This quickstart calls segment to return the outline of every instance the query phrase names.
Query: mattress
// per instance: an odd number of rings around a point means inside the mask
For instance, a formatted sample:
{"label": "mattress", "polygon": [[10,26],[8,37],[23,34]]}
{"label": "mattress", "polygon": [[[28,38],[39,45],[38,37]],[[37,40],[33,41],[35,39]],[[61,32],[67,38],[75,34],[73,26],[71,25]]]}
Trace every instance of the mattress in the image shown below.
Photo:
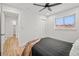
{"label": "mattress", "polygon": [[67,42],[58,40],[53,38],[45,37],[47,38],[42,38],[38,43],[33,46],[32,51],[32,56],[68,56],[72,46],[72,43]]}

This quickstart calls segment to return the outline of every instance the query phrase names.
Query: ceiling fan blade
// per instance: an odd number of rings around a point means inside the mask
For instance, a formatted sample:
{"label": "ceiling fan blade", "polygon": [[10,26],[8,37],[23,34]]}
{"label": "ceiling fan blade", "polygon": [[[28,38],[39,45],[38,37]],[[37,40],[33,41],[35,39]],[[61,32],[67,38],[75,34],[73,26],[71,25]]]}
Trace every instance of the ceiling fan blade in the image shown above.
{"label": "ceiling fan blade", "polygon": [[40,10],[38,11],[40,12],[46,8],[45,6],[44,8],[43,8]]}
{"label": "ceiling fan blade", "polygon": [[44,7],[44,5],[35,4],[35,2],[33,5]]}
{"label": "ceiling fan blade", "polygon": [[55,4],[49,5],[49,7],[59,5],[63,3],[53,3]]}
{"label": "ceiling fan blade", "polygon": [[52,11],[50,7],[47,8],[49,9],[47,10]]}

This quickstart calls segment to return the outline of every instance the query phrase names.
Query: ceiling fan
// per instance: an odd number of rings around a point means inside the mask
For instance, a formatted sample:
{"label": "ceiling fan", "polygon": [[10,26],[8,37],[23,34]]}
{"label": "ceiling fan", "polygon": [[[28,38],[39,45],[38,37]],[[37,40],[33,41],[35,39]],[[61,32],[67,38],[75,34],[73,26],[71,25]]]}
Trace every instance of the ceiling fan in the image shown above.
{"label": "ceiling fan", "polygon": [[48,3],[45,3],[45,5],[35,4],[34,2],[33,6],[34,5],[43,7],[45,7],[38,11],[40,12],[45,9],[48,8],[49,11],[53,11],[52,10],[50,7],[56,6],[61,4],[63,3],[56,3],[52,4]]}

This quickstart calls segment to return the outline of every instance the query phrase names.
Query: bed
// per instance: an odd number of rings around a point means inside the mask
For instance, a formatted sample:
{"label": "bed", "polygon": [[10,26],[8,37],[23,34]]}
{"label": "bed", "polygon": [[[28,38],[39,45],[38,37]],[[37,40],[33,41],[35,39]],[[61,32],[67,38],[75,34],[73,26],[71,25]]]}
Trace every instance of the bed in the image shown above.
{"label": "bed", "polygon": [[53,38],[47,37],[46,38],[42,38],[39,42],[34,45],[32,49],[32,56],[69,56],[69,53],[72,47],[72,43],[59,40]]}

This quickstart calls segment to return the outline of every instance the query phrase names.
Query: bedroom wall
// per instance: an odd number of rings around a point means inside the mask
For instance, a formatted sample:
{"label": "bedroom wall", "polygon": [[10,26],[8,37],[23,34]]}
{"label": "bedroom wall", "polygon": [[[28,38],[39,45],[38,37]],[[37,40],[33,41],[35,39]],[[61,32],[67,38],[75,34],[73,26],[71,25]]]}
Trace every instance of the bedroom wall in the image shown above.
{"label": "bedroom wall", "polygon": [[38,38],[45,36],[43,34],[43,33],[45,29],[44,26],[44,24],[40,19],[39,15],[38,15],[33,12],[31,12],[30,8],[29,10],[25,11],[27,10],[23,10],[22,14],[21,12],[21,18],[20,16],[21,20],[20,22],[21,22],[20,34],[19,37],[23,43],[24,44],[29,41],[37,37]]}
{"label": "bedroom wall", "polygon": [[[46,32],[47,37],[57,38],[57,39],[65,41],[74,43],[75,41],[75,40],[79,39],[79,7],[77,8],[71,9],[63,12],[57,13],[59,14],[55,14],[51,16],[50,16],[46,22],[46,30],[45,28]],[[76,16],[76,20],[75,29],[71,30],[59,30],[57,29],[56,31],[55,26],[55,19],[56,17],[60,17],[70,15],[72,14],[75,14]],[[63,10],[63,7],[59,8]],[[77,6],[79,6],[78,4]],[[66,9],[65,7],[64,9]],[[72,4],[71,5],[72,7]]]}

